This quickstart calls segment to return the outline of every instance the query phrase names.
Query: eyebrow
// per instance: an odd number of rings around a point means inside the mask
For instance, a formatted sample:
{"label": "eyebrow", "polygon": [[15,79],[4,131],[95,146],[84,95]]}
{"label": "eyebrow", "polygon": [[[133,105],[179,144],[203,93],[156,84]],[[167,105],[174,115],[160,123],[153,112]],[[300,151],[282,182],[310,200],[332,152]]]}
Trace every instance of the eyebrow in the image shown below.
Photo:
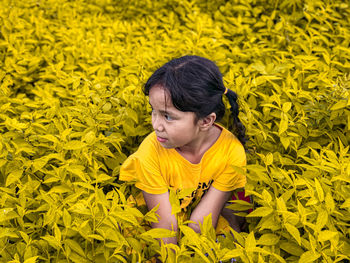
{"label": "eyebrow", "polygon": [[[176,116],[176,113],[175,113],[171,111],[170,112],[168,111],[160,110],[158,111],[162,114],[168,114]],[[151,101],[148,101],[150,105],[152,108],[153,110],[153,107],[150,102]]]}

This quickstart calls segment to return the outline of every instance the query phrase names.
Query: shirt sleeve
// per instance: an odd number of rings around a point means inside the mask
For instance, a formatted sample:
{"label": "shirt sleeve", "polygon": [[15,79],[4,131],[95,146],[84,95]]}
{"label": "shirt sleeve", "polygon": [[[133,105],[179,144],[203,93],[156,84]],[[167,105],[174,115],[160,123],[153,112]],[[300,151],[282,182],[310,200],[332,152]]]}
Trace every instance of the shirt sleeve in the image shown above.
{"label": "shirt sleeve", "polygon": [[212,186],[221,191],[232,191],[238,188],[243,188],[246,183],[246,177],[244,174],[246,163],[246,156],[244,148],[240,143],[236,143],[228,156],[227,163],[224,171],[215,178]]}
{"label": "shirt sleeve", "polygon": [[161,194],[167,192],[168,188],[166,183],[163,177],[160,172],[158,156],[157,147],[152,139],[150,134],[141,144],[138,150],[134,154],[130,155],[122,165],[120,170],[120,174],[119,179],[123,181],[130,181],[135,180],[135,186],[140,189],[148,193],[153,194]]}

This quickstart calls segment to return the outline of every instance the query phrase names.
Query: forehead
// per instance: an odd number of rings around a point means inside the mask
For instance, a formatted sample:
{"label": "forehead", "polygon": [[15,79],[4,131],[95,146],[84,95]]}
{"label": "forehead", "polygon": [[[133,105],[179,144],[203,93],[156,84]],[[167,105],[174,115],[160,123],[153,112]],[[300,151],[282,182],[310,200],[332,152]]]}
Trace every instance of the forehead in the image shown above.
{"label": "forehead", "polygon": [[162,108],[162,109],[166,108],[167,110],[171,109],[173,110],[177,110],[173,105],[169,91],[164,88],[161,86],[157,85],[157,86],[152,87],[149,92],[149,101],[152,106],[153,107]]}

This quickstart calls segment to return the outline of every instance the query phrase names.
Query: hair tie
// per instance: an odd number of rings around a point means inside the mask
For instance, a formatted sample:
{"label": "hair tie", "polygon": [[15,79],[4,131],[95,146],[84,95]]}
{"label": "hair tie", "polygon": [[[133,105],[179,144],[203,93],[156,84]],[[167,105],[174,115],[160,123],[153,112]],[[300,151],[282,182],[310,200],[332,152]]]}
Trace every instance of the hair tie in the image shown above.
{"label": "hair tie", "polygon": [[226,86],[224,93],[226,95],[228,91],[228,88]]}

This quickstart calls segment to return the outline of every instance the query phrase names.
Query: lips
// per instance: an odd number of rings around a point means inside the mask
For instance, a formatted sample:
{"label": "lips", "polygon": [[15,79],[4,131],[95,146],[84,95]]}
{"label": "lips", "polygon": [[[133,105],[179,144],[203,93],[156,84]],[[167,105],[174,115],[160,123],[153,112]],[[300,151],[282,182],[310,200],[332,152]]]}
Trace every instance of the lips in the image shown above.
{"label": "lips", "polygon": [[157,136],[157,140],[160,142],[166,142],[167,140],[168,139],[164,138]]}

